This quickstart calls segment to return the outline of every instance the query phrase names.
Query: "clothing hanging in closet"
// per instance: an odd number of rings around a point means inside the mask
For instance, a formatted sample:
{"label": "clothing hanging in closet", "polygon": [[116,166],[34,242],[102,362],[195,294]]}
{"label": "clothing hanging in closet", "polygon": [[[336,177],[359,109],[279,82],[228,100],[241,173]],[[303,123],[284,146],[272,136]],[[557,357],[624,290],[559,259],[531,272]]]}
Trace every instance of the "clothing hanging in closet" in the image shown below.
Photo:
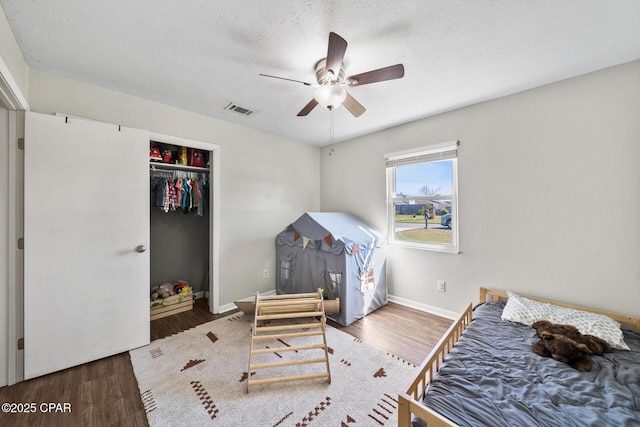
{"label": "clothing hanging in closet", "polygon": [[203,215],[209,196],[209,186],[207,175],[203,173],[188,172],[176,170],[177,171],[152,171],[151,176],[151,205],[160,208],[166,213],[173,211],[182,210],[185,214],[192,212],[199,216]]}

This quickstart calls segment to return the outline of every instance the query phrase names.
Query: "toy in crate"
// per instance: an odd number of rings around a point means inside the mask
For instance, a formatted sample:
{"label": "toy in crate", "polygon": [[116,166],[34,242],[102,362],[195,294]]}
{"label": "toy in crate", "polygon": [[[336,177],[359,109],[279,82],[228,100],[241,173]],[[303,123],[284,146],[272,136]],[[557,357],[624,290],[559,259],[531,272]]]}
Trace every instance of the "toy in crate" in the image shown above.
{"label": "toy in crate", "polygon": [[151,298],[150,307],[151,321],[193,309],[193,293],[191,288],[186,281],[179,281],[175,283],[166,283],[151,287]]}

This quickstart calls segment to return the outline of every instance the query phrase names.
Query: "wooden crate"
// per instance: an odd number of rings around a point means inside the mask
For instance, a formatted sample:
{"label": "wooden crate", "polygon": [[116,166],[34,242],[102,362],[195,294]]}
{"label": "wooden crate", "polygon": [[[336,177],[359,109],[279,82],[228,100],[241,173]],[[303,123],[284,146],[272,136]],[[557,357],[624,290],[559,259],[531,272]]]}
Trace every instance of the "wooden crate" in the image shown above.
{"label": "wooden crate", "polygon": [[157,304],[157,300],[151,302],[150,317],[151,321],[162,318],[186,311],[191,310],[193,307],[194,300],[192,290],[187,293],[174,295],[162,300],[161,305],[153,305]]}

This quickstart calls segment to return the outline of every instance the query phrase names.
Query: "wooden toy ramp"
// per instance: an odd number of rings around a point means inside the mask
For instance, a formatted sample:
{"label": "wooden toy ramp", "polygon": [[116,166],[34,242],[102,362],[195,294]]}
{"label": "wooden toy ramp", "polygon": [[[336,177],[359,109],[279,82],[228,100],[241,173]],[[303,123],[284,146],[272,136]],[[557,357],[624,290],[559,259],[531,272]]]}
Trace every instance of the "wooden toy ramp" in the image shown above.
{"label": "wooden toy ramp", "polygon": [[[251,386],[261,384],[322,378],[327,378],[330,384],[331,379],[326,338],[326,321],[322,293],[319,289],[317,293],[292,294],[263,297],[257,292],[254,322],[252,332],[248,369],[247,394]],[[321,371],[300,373],[288,375],[283,373],[293,369],[287,368],[300,365],[322,365]],[[324,355],[318,358],[318,352]],[[259,372],[255,379],[251,377]],[[295,343],[301,340],[305,343]],[[288,357],[282,357],[285,352]]]}

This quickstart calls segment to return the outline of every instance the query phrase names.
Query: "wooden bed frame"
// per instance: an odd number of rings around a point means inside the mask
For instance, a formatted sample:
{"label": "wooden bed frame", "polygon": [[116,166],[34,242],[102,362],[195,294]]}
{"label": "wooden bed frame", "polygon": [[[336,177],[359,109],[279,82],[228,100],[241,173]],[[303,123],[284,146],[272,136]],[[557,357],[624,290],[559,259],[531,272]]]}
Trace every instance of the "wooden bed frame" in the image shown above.
{"label": "wooden bed frame", "polygon": [[[462,334],[472,321],[472,304],[470,304],[456,321],[454,322],[420,366],[417,374],[399,395],[398,427],[411,427],[412,413],[425,421],[429,427],[454,427],[458,425],[435,411],[423,405],[422,401],[427,387],[432,381],[435,375],[439,370],[442,363]],[[640,331],[640,317],[627,316],[609,312],[527,296],[527,298],[564,307],[605,315],[622,324],[632,326],[636,331]],[[490,300],[495,301],[508,298],[506,291],[494,290],[480,287],[480,303]]]}

